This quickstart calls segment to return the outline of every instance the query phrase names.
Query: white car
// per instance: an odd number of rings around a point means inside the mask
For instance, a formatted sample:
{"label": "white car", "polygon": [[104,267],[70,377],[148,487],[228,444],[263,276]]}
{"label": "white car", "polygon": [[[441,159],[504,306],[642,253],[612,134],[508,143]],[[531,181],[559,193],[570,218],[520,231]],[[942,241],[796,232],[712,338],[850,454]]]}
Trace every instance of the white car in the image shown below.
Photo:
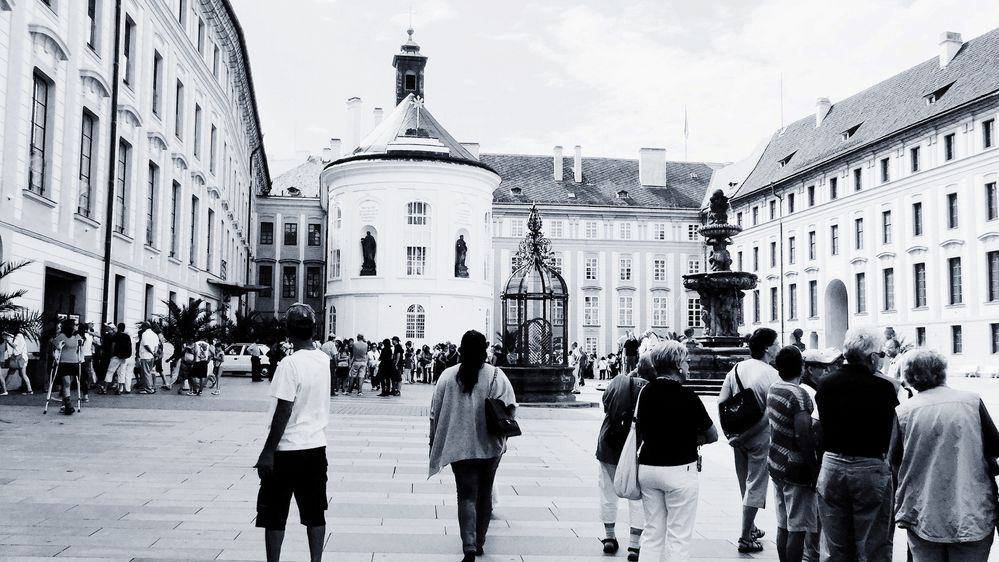
{"label": "white car", "polygon": [[[250,375],[252,372],[251,357],[248,351],[251,343],[235,343],[228,346],[224,353],[225,357],[219,374],[232,375],[241,374]],[[269,348],[262,344],[257,344],[261,352],[261,364],[263,369],[270,369],[268,355]]]}

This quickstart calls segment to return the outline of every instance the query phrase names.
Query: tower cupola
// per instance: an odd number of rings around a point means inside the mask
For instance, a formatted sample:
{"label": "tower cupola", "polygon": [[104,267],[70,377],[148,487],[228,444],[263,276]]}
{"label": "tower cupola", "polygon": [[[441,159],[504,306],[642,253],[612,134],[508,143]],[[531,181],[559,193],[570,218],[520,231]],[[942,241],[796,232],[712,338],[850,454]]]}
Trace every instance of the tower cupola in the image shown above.
{"label": "tower cupola", "polygon": [[396,70],[396,104],[401,103],[410,93],[419,98],[424,98],[424,71],[428,58],[420,53],[420,47],[413,39],[414,30],[410,27],[407,31],[409,40],[401,46],[400,52],[393,57],[393,65]]}

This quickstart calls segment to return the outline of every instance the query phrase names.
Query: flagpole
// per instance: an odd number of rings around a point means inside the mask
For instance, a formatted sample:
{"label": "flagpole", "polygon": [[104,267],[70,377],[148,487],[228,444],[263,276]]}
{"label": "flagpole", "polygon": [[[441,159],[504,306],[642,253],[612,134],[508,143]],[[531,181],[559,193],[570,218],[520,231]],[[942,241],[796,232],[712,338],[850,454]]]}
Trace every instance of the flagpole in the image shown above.
{"label": "flagpole", "polygon": [[687,147],[688,143],[689,131],[687,113],[687,108],[685,104],[684,109],[684,160],[689,162],[688,158]]}

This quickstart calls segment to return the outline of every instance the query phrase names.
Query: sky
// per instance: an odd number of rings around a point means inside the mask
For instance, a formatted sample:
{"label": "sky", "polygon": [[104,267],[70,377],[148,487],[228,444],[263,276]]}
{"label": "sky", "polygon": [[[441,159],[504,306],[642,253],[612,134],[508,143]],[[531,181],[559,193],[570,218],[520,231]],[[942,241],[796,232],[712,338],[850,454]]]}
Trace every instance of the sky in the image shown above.
{"label": "sky", "polygon": [[[640,147],[666,147],[669,160],[731,162],[745,157],[782,125],[813,114],[817,97],[828,97],[834,103],[937,55],[940,32],[957,31],[966,41],[999,26],[999,3],[994,0],[832,0],[590,1],[344,0],[232,0],[246,38],[266,148],[273,178],[328,145],[329,139],[348,137],[346,100],[354,95],[363,99],[363,131],[370,130],[372,108],[381,107],[388,113],[394,106],[394,70],[391,65],[412,21],[415,40],[429,59],[426,70],[426,106],[460,142],[479,142],[483,153],[550,154],[554,145],[582,146],[583,156],[637,158]],[[685,159],[684,118],[688,124]]]}

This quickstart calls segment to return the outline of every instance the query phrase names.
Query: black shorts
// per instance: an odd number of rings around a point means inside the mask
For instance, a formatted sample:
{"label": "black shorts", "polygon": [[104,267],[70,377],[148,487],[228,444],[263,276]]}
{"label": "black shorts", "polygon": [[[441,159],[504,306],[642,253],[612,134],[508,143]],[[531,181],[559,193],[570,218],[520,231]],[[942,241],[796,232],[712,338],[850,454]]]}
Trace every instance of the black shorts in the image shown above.
{"label": "black shorts", "polygon": [[208,375],[208,362],[195,362],[192,369],[191,376],[198,378],[206,378]]}
{"label": "black shorts", "polygon": [[310,527],[325,525],[325,511],[328,506],[326,493],[327,473],[327,463],[325,447],[311,449],[275,452],[274,469],[271,475],[261,481],[257,502],[257,512],[256,527],[284,531],[293,494],[299,510],[301,524]]}
{"label": "black shorts", "polygon": [[57,373],[59,377],[69,377],[71,378],[79,376],[81,373],[81,364],[77,363],[60,363],[58,367]]}

